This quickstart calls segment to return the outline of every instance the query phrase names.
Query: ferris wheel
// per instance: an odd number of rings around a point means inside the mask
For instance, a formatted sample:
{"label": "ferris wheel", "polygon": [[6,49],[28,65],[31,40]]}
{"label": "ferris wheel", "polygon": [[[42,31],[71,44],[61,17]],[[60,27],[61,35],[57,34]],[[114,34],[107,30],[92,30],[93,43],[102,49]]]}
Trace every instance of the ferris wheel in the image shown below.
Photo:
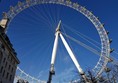
{"label": "ferris wheel", "polygon": [[[96,29],[100,38],[101,44],[101,52],[97,53],[100,57],[96,65],[92,70],[94,73],[97,79],[97,77],[99,77],[104,70],[107,64],[110,59],[109,60],[110,50],[110,42],[108,37],[107,32],[104,28],[104,25],[100,22],[98,17],[94,16],[93,13],[88,10],[84,7],[77,3],[74,3],[69,0],[27,0],[23,2],[18,2],[18,4],[17,5],[13,7],[11,6],[9,11],[3,15],[3,19],[1,20],[2,26],[3,27],[5,32],[6,32],[9,27],[10,24],[15,17],[21,12],[26,9],[36,5],[48,4],[63,5],[64,7],[68,7],[71,8],[85,16],[85,17],[89,19]],[[55,36],[54,47],[53,47],[51,63],[50,72],[48,83],[50,83],[52,78],[52,75],[56,74],[55,73],[54,67],[55,65],[54,66],[56,55],[56,53],[58,45],[58,38],[60,37],[67,51],[75,65],[79,73],[84,79],[87,83],[88,82],[85,74],[79,63],[79,62],[76,58],[68,43],[64,37],[64,36],[69,38],[73,40],[74,41],[78,41],[76,40],[63,32],[61,32],[61,24],[63,24],[63,22],[61,22],[61,19],[58,24],[55,32]],[[87,46],[86,45],[82,43],[83,46]],[[80,43],[82,42],[77,42]],[[95,52],[94,49],[93,51]]]}

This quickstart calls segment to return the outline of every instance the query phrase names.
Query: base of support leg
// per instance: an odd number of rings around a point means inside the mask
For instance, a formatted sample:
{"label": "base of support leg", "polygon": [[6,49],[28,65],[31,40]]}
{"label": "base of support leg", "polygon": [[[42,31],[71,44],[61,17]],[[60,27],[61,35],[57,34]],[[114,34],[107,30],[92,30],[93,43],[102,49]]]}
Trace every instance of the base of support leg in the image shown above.
{"label": "base of support leg", "polygon": [[52,79],[52,76],[55,75],[55,71],[50,71],[49,73],[49,77],[47,83],[51,83]]}
{"label": "base of support leg", "polygon": [[85,83],[91,83],[85,75],[85,73],[82,73],[80,74],[83,79],[84,79]]}

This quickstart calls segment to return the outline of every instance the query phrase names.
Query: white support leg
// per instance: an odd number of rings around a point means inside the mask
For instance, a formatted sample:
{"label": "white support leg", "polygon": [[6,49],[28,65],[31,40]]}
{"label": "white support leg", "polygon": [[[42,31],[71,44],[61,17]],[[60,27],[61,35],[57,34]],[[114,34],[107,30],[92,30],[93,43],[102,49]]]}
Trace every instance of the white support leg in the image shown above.
{"label": "white support leg", "polygon": [[52,53],[51,66],[51,70],[49,71],[54,71],[54,66],[56,55],[58,42],[59,33],[58,32],[54,35],[56,36],[55,39],[53,49]]}
{"label": "white support leg", "polygon": [[78,70],[80,74],[83,74],[84,73],[77,60],[74,55],[74,54],[66,41],[61,33],[60,32],[60,36],[65,47],[71,58]]}
{"label": "white support leg", "polygon": [[87,83],[89,83],[84,73],[77,60],[75,56],[74,55],[74,54],[66,41],[61,33],[60,32],[60,36],[65,47],[70,56],[76,67],[78,71],[82,76],[86,82]]}
{"label": "white support leg", "polygon": [[53,49],[52,53],[51,66],[50,72],[51,70],[53,73],[54,69],[54,66],[56,55],[58,43],[58,41],[60,30],[61,21],[59,21],[59,23],[56,29],[55,38]]}

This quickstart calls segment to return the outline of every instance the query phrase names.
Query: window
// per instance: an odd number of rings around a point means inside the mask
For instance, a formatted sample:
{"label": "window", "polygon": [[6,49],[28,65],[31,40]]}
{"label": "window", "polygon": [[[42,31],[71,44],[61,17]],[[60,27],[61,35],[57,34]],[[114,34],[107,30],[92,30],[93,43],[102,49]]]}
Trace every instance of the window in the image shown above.
{"label": "window", "polygon": [[2,83],[2,81],[0,81],[0,83]]}
{"label": "window", "polygon": [[13,66],[11,72],[13,73]]}
{"label": "window", "polygon": [[6,58],[4,58],[3,62],[7,61],[6,60]]}
{"label": "window", "polygon": [[2,43],[1,47],[4,51],[5,49],[5,48],[3,44]]}
{"label": "window", "polygon": [[1,63],[3,56],[3,54],[0,50],[0,61]]}
{"label": "window", "polygon": [[8,61],[10,57],[8,54]]}
{"label": "window", "polygon": [[4,69],[2,77],[4,77],[5,73],[5,71]]}
{"label": "window", "polygon": [[9,54],[8,56],[8,60],[10,61],[11,60],[11,56]]}
{"label": "window", "polygon": [[9,73],[7,71],[6,78],[7,80],[9,76]]}
{"label": "window", "polygon": [[12,61],[12,56],[11,58],[11,63]]}
{"label": "window", "polygon": [[7,67],[7,63],[8,64],[6,61],[5,67]]}
{"label": "window", "polygon": [[9,80],[10,82],[12,78],[12,75],[10,75]]}
{"label": "window", "polygon": [[10,71],[11,66],[10,64],[8,68]]}
{"label": "window", "polygon": [[3,69],[3,65],[0,70],[0,73],[2,73]]}

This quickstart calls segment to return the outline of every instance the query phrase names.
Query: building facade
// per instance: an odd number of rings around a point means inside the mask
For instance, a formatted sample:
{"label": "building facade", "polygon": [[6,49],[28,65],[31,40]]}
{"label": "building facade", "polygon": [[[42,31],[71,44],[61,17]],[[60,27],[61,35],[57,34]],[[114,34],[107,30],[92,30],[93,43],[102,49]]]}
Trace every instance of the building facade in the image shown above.
{"label": "building facade", "polygon": [[17,67],[17,66],[20,62],[17,57],[17,54],[13,48],[11,43],[8,37],[5,33],[2,32],[2,27],[0,27],[0,83],[13,83],[16,71]]}

